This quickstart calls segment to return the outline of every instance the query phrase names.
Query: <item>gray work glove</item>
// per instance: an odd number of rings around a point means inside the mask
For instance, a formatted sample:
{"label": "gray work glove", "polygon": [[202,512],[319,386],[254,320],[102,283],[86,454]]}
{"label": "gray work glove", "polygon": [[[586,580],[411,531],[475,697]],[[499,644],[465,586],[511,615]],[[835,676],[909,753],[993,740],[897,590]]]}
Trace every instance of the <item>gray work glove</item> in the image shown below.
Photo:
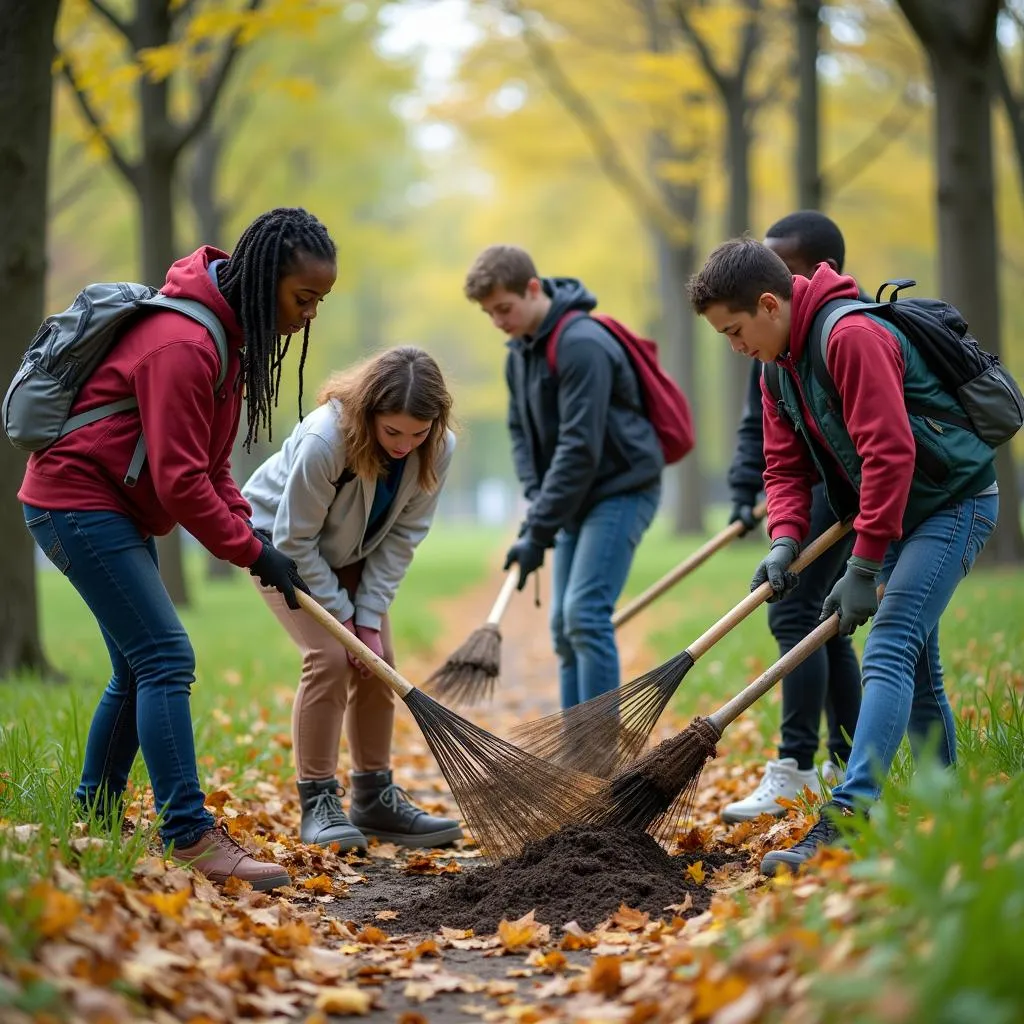
{"label": "gray work glove", "polygon": [[781,537],[773,542],[768,554],[759,564],[752,579],[750,589],[752,593],[767,581],[772,589],[773,595],[768,599],[769,603],[779,600],[795,589],[799,582],[798,575],[787,570],[799,553],[799,544],[791,538]]}
{"label": "gray work glove", "polygon": [[877,579],[882,567],[882,563],[854,556],[848,560],[846,572],[836,583],[823,603],[820,621],[824,621],[838,611],[840,619],[839,635],[851,635],[857,627],[864,624],[878,610]]}

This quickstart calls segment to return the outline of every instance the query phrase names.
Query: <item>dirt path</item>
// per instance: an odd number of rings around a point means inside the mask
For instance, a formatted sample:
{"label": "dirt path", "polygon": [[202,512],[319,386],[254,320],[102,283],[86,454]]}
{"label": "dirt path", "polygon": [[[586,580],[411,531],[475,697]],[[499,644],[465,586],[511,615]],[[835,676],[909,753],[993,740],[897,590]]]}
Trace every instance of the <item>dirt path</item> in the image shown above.
{"label": "dirt path", "polygon": [[[375,1009],[363,1019],[374,1022],[402,1021],[406,1024],[462,1024],[466,1022],[518,1020],[516,1007],[538,1002],[538,987],[552,980],[527,964],[527,950],[515,956],[497,956],[493,938],[485,948],[466,948],[441,942],[440,957],[429,956],[395,967],[395,953],[388,954],[386,944],[369,951],[356,946],[349,947],[377,988]],[[558,710],[557,669],[547,622],[549,577],[541,572],[542,608],[535,607],[533,585],[515,595],[502,621],[502,675],[492,705],[463,712],[468,718],[499,735],[507,735],[513,724]],[[353,933],[388,920],[393,906],[429,885],[433,879],[408,873],[406,858],[392,849],[375,849],[371,858],[352,863],[364,881],[350,886],[349,899],[337,903],[337,917],[350,922]],[[400,667],[411,681],[420,682],[483,621],[500,586],[500,573],[483,584],[435,609],[443,623],[433,662],[409,658]],[[414,721],[402,710],[396,728],[396,776],[428,809],[458,814]],[[642,641],[655,612],[626,625],[619,636],[623,678],[630,679],[654,664]],[[438,863],[456,862],[467,872],[479,862],[473,848],[440,858]],[[592,957],[585,952],[569,952],[569,973],[587,970]],[[565,995],[549,994],[545,1002],[553,1007],[564,1001]],[[402,923],[398,919],[387,926],[392,932]],[[480,947],[488,940],[476,937]]]}

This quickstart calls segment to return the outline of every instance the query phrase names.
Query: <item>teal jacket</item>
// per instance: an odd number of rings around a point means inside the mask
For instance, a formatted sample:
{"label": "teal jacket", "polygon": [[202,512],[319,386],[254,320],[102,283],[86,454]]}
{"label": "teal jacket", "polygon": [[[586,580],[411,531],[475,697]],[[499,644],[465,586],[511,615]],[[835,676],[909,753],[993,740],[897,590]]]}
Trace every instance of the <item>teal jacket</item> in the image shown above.
{"label": "teal jacket", "polygon": [[889,544],[910,531],[941,508],[979,493],[995,481],[993,450],[969,430],[907,411],[908,405],[964,414],[954,397],[948,394],[905,335],[867,314],[849,314],[835,325],[829,339],[825,361],[840,397],[837,403],[813,373],[807,337],[817,309],[834,298],[857,297],[857,284],[822,265],[811,280],[794,278],[789,350],[778,360],[781,398],[777,403],[765,393],[765,481],[769,504],[769,531],[772,537],[791,536],[800,541],[806,536],[811,484],[823,479],[830,504],[841,519],[853,514],[857,538],[853,554],[880,562]]}

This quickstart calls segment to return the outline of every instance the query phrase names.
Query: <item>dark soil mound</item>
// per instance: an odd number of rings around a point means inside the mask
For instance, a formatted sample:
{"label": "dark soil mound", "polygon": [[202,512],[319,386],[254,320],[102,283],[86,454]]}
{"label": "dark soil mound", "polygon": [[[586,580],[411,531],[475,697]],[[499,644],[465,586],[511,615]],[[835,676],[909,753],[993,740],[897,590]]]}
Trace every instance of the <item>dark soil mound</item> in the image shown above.
{"label": "dark soil mound", "polygon": [[573,826],[527,846],[521,855],[493,866],[484,866],[457,876],[438,878],[429,896],[419,892],[416,898],[398,906],[400,916],[393,926],[407,932],[434,930],[441,926],[472,928],[479,934],[493,932],[501,919],[515,920],[534,909],[537,920],[558,927],[572,920],[589,930],[616,911],[621,904],[651,913],[652,918],[673,916],[666,906],[683,903],[688,892],[693,903],[685,916],[692,916],[709,908],[711,891],[696,884],[685,868],[700,859],[709,872],[732,858],[726,854],[701,853],[672,858],[646,833],[605,827]]}

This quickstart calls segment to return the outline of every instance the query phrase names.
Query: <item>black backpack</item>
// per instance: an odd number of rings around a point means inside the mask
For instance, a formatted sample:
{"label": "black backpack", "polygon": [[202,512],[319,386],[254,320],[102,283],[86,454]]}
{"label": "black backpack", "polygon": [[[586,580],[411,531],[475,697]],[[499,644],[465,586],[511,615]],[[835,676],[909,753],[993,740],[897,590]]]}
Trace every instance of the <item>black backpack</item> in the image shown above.
{"label": "black backpack", "polygon": [[[831,330],[842,317],[855,312],[868,312],[899,329],[914,346],[950,395],[956,398],[966,414],[966,419],[948,411],[907,406],[909,412],[956,425],[971,431],[993,448],[1008,442],[1024,424],[1024,397],[1017,383],[996,356],[984,350],[970,332],[966,321],[955,307],[941,300],[924,298],[898,300],[898,291],[916,285],[910,278],[884,282],[878,289],[874,303],[853,299],[837,299],[827,303],[816,313],[808,338],[812,369],[816,379],[833,401],[839,402],[838,391],[827,368],[826,349]],[[778,366],[773,362],[763,366],[763,375],[769,394],[778,402],[781,397]],[[882,301],[886,287],[892,287],[890,299]]]}

